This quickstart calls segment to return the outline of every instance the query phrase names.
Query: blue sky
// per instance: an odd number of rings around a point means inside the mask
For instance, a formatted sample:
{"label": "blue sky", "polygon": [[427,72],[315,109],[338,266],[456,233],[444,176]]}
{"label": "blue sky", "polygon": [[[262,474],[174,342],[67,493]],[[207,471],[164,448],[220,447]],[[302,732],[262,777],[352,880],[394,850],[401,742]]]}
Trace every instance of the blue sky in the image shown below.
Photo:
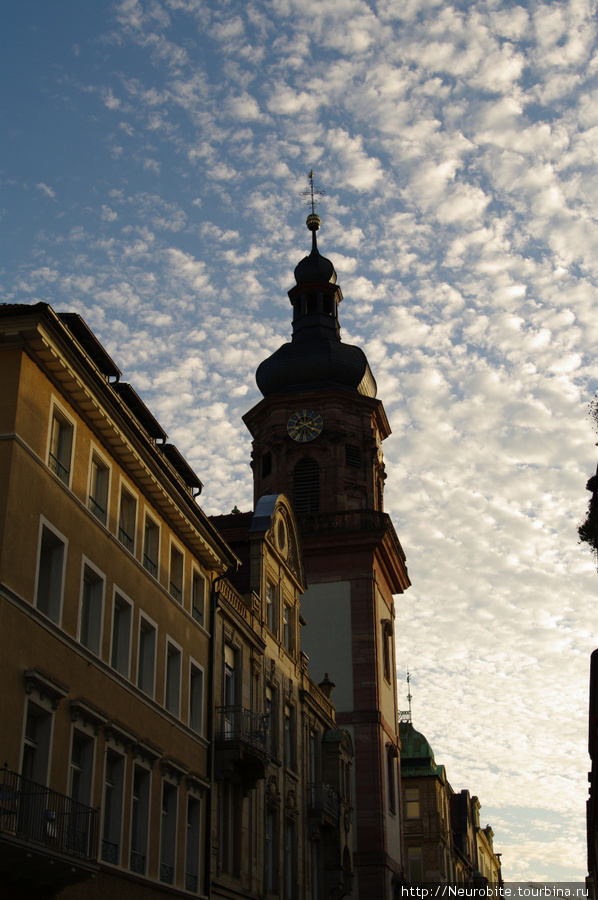
{"label": "blue sky", "polygon": [[598,386],[596,292],[598,277],[598,136],[596,0],[545,2],[362,0],[94,0],[10,0],[3,8],[2,302],[48,302],[81,313],[204,481],[203,506],[208,514],[251,507],[250,441],[240,418],[259,398],[253,375],[259,362],[290,337],[292,269],[310,247],[302,194],[311,168],[324,195],[319,249],[333,260],[345,298],[339,310],[344,339],[365,348],[394,433],[384,444],[388,475],[386,501],[407,556],[413,586],[397,603],[398,676],[411,669],[414,725],[427,735],[455,790],[466,787],[482,801],[482,824],[491,823],[507,880],[582,880],[585,874],[588,654],[598,643],[595,566],[575,534],[589,498],[584,485],[596,466],[596,439],[587,408]]}

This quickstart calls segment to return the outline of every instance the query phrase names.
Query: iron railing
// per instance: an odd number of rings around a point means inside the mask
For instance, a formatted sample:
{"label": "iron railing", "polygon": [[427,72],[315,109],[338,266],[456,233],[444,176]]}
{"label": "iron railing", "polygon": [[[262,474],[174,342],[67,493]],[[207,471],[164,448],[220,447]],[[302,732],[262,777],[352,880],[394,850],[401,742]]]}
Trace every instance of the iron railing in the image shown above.
{"label": "iron railing", "polygon": [[0,773],[0,830],[18,837],[40,843],[53,850],[94,862],[97,857],[98,811],[12,771],[5,767]]}
{"label": "iron railing", "polygon": [[224,706],[216,708],[216,732],[218,741],[239,741],[260,751],[267,755],[269,727],[269,719],[267,715],[253,712],[241,706]]}
{"label": "iron railing", "polygon": [[327,815],[334,823],[338,823],[340,816],[340,799],[338,791],[331,785],[324,783],[310,783],[308,786],[308,800],[310,812]]}

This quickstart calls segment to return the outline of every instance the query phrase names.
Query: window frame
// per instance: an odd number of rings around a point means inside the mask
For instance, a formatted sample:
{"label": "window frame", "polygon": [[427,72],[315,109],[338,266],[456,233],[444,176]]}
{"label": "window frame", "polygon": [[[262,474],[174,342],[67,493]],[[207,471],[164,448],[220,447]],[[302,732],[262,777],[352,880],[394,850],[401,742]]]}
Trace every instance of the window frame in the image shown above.
{"label": "window frame", "polygon": [[[101,657],[102,650],[106,581],[105,574],[98,569],[87,557],[83,556],[82,560],[77,631],[77,641],[96,656]],[[94,575],[93,586],[100,585],[99,606],[99,617],[94,616],[98,626],[97,649],[83,640],[84,615],[84,605],[86,601],[85,589],[86,583],[86,575],[88,571]],[[97,604],[97,598],[89,598],[89,603]],[[91,615],[88,621],[91,625]]]}
{"label": "window frame", "polygon": [[[191,588],[191,616],[201,627],[206,628],[206,605],[208,584],[208,580],[204,573],[196,565],[192,565]],[[196,584],[203,583],[203,588],[201,600],[201,607],[196,606]],[[196,609],[198,613],[196,616]]]}
{"label": "window frame", "polygon": [[[46,462],[49,469],[68,489],[72,489],[73,464],[76,441],[76,435],[77,423],[74,417],[53,394],[50,406],[50,411],[46,453]],[[62,451],[59,456],[54,453],[54,421],[70,429],[70,446],[68,450],[68,469],[64,464]],[[65,470],[66,478],[57,469],[58,465]],[[57,465],[52,465],[53,460]]]}
{"label": "window frame", "polygon": [[[35,581],[35,596],[34,605],[37,610],[60,627],[63,613],[68,547],[68,539],[43,516],[40,516],[40,525],[39,529]],[[40,577],[42,570],[42,555],[44,531],[49,532],[56,542],[54,548],[62,547],[62,559],[60,565],[59,583],[56,597],[51,597],[44,607],[40,606]],[[50,610],[58,603],[57,615],[51,614]],[[52,580],[57,579],[56,571],[51,571],[50,575]]]}
{"label": "window frame", "polygon": [[[148,851],[150,832],[150,813],[152,806],[152,769],[136,760],[134,763],[130,788],[131,794],[129,832],[129,849],[128,870],[146,876],[148,867]],[[143,777],[143,784],[147,789],[143,797],[135,795],[136,777],[138,773]],[[143,872],[132,865],[132,853],[143,857]],[[143,846],[143,853],[137,846]]]}
{"label": "window frame", "polygon": [[[181,711],[182,678],[183,656],[183,648],[169,636],[167,634],[165,644],[164,688],[164,708],[174,716],[180,719]],[[178,665],[174,673],[174,683],[170,682],[172,674],[170,660],[176,658],[178,658]],[[175,698],[170,698],[172,693]]]}
{"label": "window frame", "polygon": [[[155,699],[156,681],[156,671],[158,635],[158,625],[147,614],[140,610],[138,620],[136,683],[139,690],[152,700]],[[142,685],[142,681],[145,683],[146,673],[141,674],[142,656],[142,634],[147,634],[152,631],[154,642],[153,646],[152,683],[151,692]],[[143,660],[144,669],[147,661]]]}
{"label": "window frame", "polygon": [[[133,639],[133,628],[134,606],[133,601],[115,585],[113,587],[112,609],[110,643],[110,665],[113,670],[117,672],[128,680],[131,680],[132,645]],[[119,666],[114,664],[115,621],[116,617],[117,599],[122,602],[121,608],[127,607],[129,616],[128,639],[128,644],[126,652],[126,672],[121,670]]]}
{"label": "window frame", "polygon": [[[158,874],[160,883],[175,885],[176,880],[178,833],[179,789],[178,783],[164,774],[161,784],[160,830],[159,849],[159,865]],[[172,869],[170,880],[164,877],[166,868]],[[168,809],[165,810],[165,796],[168,791]]]}
{"label": "window frame", "polygon": [[[87,501],[87,507],[97,520],[106,527],[109,527],[110,517],[110,505],[112,474],[112,469],[111,464],[108,459],[96,444],[92,441],[90,449],[89,472],[88,478]],[[101,498],[105,505],[105,509],[103,509],[97,498],[91,493],[94,489],[94,471],[98,472],[102,471],[106,473],[106,482],[101,494],[106,494]],[[97,485],[95,489],[97,492]]]}
{"label": "window frame", "polygon": [[[124,479],[121,478],[119,486],[119,494],[116,533],[117,538],[120,544],[130,553],[134,556],[137,544],[137,527],[139,507],[139,496]],[[127,495],[134,505],[133,526],[133,534],[129,535],[125,530],[122,523],[123,517],[123,494]],[[124,536],[127,540],[122,540]]]}
{"label": "window frame", "polygon": [[[122,863],[125,789],[127,782],[127,757],[125,753],[118,750],[107,740],[106,745],[103,771],[102,810],[102,817],[100,837],[100,858],[102,862],[117,866]],[[117,760],[121,771],[120,783],[116,785],[117,791],[115,800],[112,796],[109,803],[107,799],[108,781],[108,767],[109,761]],[[108,859],[104,852],[104,843],[108,843],[117,847],[115,860]],[[115,788],[115,782],[111,780],[111,788]],[[119,839],[114,841],[115,836]]]}
{"label": "window frame", "polygon": [[[189,682],[188,705],[188,725],[194,732],[200,736],[204,736],[205,710],[205,697],[206,683],[205,670],[203,666],[193,658],[189,658]],[[198,705],[194,700],[195,692],[193,688],[194,673],[201,677],[201,684],[200,701]],[[198,714],[200,719],[200,728],[195,727]],[[199,710],[193,710],[197,705],[201,706]]]}
{"label": "window frame", "polygon": [[[169,558],[168,591],[171,597],[179,604],[183,606],[184,596],[185,553],[182,546],[171,537],[170,542]],[[173,576],[177,578],[176,583],[173,579]],[[175,572],[172,571],[175,567]]]}
{"label": "window frame", "polygon": [[[416,819],[421,817],[421,800],[419,787],[411,787],[405,786],[405,819]],[[417,808],[417,813],[412,811]],[[415,795],[410,797],[409,794]]]}
{"label": "window frame", "polygon": [[[146,510],[144,518],[144,528],[142,552],[142,564],[146,571],[157,580],[159,580],[160,568],[160,543],[161,533],[160,523]],[[148,546],[148,528],[156,537],[156,557],[155,561],[147,554]]]}
{"label": "window frame", "polygon": [[[202,825],[203,807],[202,798],[188,789],[187,793],[186,812],[185,847],[184,857],[185,861],[184,884],[185,890],[196,894],[200,891],[202,872]],[[190,809],[192,805],[194,809],[193,823],[190,823]],[[195,883],[191,886],[190,878],[193,878]],[[197,871],[190,871],[192,867]]]}

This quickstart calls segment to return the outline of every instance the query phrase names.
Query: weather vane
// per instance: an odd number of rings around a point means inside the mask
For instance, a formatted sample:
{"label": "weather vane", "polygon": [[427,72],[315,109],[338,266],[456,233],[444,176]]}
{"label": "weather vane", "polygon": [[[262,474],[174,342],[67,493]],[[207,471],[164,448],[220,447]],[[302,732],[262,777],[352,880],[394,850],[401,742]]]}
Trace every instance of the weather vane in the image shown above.
{"label": "weather vane", "polygon": [[315,215],[315,210],[320,198],[327,192],[315,186],[313,170],[311,170],[308,176],[309,180],[309,188],[301,192],[300,195],[305,198],[306,203],[311,206],[311,211],[312,215]]}

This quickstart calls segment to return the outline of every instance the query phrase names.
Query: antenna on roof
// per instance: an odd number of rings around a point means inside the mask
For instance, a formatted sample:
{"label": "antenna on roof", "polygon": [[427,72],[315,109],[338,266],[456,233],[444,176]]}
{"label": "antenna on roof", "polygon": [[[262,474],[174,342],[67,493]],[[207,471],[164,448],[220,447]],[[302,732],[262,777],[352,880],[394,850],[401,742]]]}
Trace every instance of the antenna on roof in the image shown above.
{"label": "antenna on roof", "polygon": [[407,687],[408,691],[407,695],[408,705],[408,710],[398,710],[398,718],[399,722],[407,723],[412,724],[412,706],[411,708],[412,695],[410,689],[410,673],[407,669]]}

